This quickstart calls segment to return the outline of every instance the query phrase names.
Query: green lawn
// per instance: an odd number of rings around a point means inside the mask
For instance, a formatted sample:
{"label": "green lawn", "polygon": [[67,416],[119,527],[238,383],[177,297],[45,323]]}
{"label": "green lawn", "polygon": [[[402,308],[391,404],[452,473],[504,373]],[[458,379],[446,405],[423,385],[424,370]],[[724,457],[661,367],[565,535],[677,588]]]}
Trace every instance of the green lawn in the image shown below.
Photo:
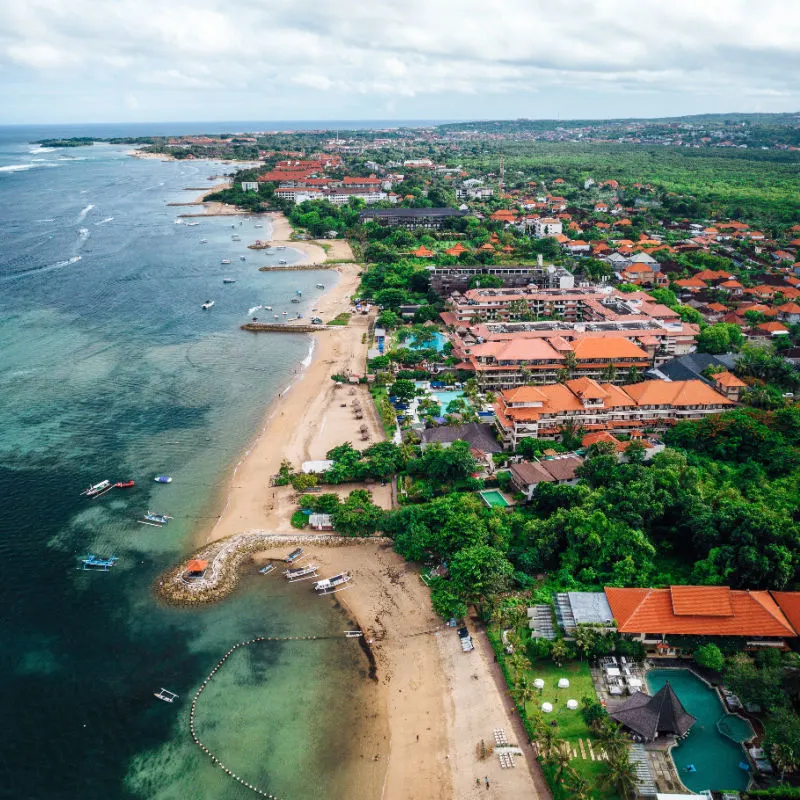
{"label": "green lawn", "polygon": [[[595,691],[587,662],[569,662],[558,668],[551,660],[535,662],[529,674],[532,679],[540,678],[545,681],[545,687],[536,699],[526,704],[526,713],[530,719],[539,714],[542,702],[550,702],[553,706],[553,713],[541,715],[546,722],[558,721],[557,735],[568,742],[581,754],[577,739],[591,739],[593,747],[597,753],[598,743],[580,714],[580,709],[573,711],[566,709],[567,699],[575,699],[580,703],[584,696],[596,697]],[[589,781],[592,788],[592,797],[613,800],[618,797],[615,792],[600,785],[600,778],[605,771],[604,762],[579,757],[571,762],[572,767]],[[568,800],[570,793],[566,788],[553,784],[553,769],[543,764],[543,768],[554,795],[554,800]],[[567,678],[570,682],[569,688],[559,689],[557,683],[560,678]]]}

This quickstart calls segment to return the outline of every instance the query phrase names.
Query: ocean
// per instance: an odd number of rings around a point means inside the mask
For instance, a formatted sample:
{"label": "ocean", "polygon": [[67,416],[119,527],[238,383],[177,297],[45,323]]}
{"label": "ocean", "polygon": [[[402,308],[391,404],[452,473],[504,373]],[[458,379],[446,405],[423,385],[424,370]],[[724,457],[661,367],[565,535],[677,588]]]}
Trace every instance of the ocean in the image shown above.
{"label": "ocean", "polygon": [[[233,466],[258,430],[269,400],[292,381],[310,352],[308,336],[254,336],[238,330],[257,305],[310,315],[320,272],[261,273],[255,268],[279,257],[247,249],[247,243],[270,235],[254,218],[221,217],[175,222],[179,213],[195,210],[167,205],[191,200],[231,166],[206,162],[162,162],[128,157],[124,147],[106,145],[52,150],[29,143],[47,135],[83,135],[85,128],[21,128],[0,128],[0,615],[0,717],[3,733],[0,798],[109,800],[113,798],[243,798],[255,795],[224,775],[192,744],[187,723],[191,698],[211,668],[233,643],[261,635],[322,635],[321,641],[263,644],[237,651],[200,699],[197,731],[223,762],[249,782],[281,798],[349,797],[348,770],[359,757],[341,731],[356,730],[368,695],[367,662],[358,646],[340,636],[353,623],[336,603],[311,596],[308,585],[286,587],[277,575],[248,574],[233,596],[216,605],[190,610],[160,605],[151,590],[161,572],[191,553],[198,529],[209,527],[223,505],[223,488]],[[105,479],[137,483],[92,500],[79,495],[87,485]],[[80,571],[80,558],[90,552],[120,559],[108,573]],[[136,522],[149,509],[175,517],[164,529]],[[152,693],[163,686],[181,695],[174,705],[158,702]],[[153,476],[171,474],[173,484],[157,485]],[[304,293],[301,305],[289,304],[297,289]],[[288,249],[279,255],[291,263],[299,254]],[[115,125],[109,136],[137,130]],[[209,298],[216,301],[210,312],[200,308]]]}

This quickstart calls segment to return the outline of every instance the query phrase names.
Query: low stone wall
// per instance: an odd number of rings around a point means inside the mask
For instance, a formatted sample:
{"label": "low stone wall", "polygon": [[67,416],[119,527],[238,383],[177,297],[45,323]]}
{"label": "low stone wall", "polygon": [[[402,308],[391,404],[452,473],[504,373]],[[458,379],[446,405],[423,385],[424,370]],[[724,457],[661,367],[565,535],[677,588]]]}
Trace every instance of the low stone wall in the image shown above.
{"label": "low stone wall", "polygon": [[330,534],[277,534],[264,531],[248,531],[210,543],[191,557],[210,562],[202,578],[185,579],[185,561],[163,576],[157,588],[159,597],[170,603],[180,605],[200,605],[221,599],[233,591],[238,582],[239,567],[250,554],[279,545],[294,546],[309,544],[329,546],[355,546],[376,542],[385,544],[393,541],[386,537],[353,538]]}

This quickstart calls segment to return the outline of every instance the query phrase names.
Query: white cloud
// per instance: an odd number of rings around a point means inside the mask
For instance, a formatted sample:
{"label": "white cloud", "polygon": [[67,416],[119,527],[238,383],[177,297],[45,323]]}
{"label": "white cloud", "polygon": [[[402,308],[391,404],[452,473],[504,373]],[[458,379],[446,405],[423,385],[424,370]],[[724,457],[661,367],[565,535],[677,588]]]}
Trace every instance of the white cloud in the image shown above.
{"label": "white cloud", "polygon": [[32,102],[44,80],[62,82],[66,103],[71,88],[90,78],[108,86],[135,87],[141,107],[146,110],[157,88],[159,101],[170,108],[166,92],[175,91],[174,101],[186,106],[181,91],[192,88],[200,117],[214,101],[229,102],[233,90],[240,105],[238,117],[254,116],[250,109],[265,101],[272,113],[307,108],[306,117],[315,117],[315,107],[367,112],[395,96],[399,111],[433,106],[442,117],[483,116],[479,98],[500,98],[508,116],[515,116],[519,99],[535,94],[555,98],[577,117],[588,92],[602,109],[605,97],[611,114],[636,114],[642,93],[664,98],[663,114],[680,112],[687,98],[701,95],[736,111],[746,97],[759,97],[788,110],[800,105],[800,6],[780,0],[605,0],[495,0],[407,0],[402,5],[388,0],[347,0],[314,4],[291,0],[178,0],[121,0],[101,5],[93,0],[6,0],[0,6],[0,88],[5,71],[13,71],[16,84],[29,82]]}

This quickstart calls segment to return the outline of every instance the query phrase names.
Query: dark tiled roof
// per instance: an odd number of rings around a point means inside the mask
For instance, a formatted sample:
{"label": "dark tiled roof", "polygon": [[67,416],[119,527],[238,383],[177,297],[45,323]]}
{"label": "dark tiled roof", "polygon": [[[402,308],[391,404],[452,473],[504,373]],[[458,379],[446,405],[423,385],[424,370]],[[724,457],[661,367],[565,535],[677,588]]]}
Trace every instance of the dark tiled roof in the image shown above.
{"label": "dark tiled roof", "polygon": [[697,720],[684,709],[668,681],[655,695],[650,696],[642,692],[637,692],[624,704],[610,713],[611,717],[642,737],[647,741],[652,741],[660,734],[684,735]]}
{"label": "dark tiled roof", "polygon": [[519,483],[527,486],[544,482],[553,482],[553,477],[540,464],[526,461],[522,461],[511,465],[510,471],[514,477],[518,479]]}
{"label": "dark tiled roof", "polygon": [[661,374],[674,381],[689,380],[701,378],[703,370],[710,366],[721,366],[730,370],[735,364],[736,357],[733,353],[719,356],[703,353],[695,353],[671,359],[661,365],[656,369]]}
{"label": "dark tiled roof", "polygon": [[368,209],[360,212],[359,219],[366,219],[380,217],[386,218],[399,217],[442,217],[465,216],[467,212],[457,209],[449,207],[441,207],[437,208],[403,208],[381,209]]}
{"label": "dark tiled roof", "polygon": [[471,446],[484,452],[493,453],[501,452],[502,448],[493,434],[494,425],[478,423],[464,423],[466,424],[435,427],[424,430],[421,434],[421,438],[424,443],[451,443],[459,440],[468,442]]}

